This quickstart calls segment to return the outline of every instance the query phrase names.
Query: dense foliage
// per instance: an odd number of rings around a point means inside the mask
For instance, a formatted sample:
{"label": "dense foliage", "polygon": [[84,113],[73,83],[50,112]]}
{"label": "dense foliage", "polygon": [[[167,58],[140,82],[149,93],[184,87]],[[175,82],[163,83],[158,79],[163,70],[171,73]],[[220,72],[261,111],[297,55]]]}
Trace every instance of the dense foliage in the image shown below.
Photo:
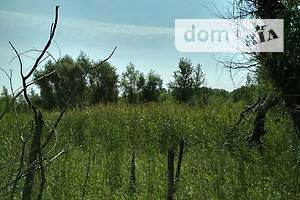
{"label": "dense foliage", "polygon": [[126,71],[122,73],[121,85],[121,89],[123,92],[123,98],[125,98],[126,102],[130,104],[133,104],[147,102],[153,101],[151,102],[159,102],[160,100],[160,96],[162,91],[162,86],[163,82],[159,74],[156,74],[152,69],[145,78],[144,74],[135,69],[135,65],[132,63],[128,63],[130,64],[126,66]]}
{"label": "dense foliage", "polygon": [[[57,108],[63,108],[66,106],[68,97],[71,96],[75,89],[74,99],[67,104],[72,107],[80,107],[84,105],[92,105],[100,103],[116,103],[121,95],[126,103],[131,104],[150,102],[161,102],[167,99],[167,91],[163,86],[163,81],[158,73],[152,70],[146,75],[136,69],[134,63],[129,63],[126,67],[126,71],[121,74],[120,79],[116,70],[110,63],[106,62],[97,67],[101,63],[92,61],[82,51],[77,59],[73,60],[70,56],[66,56],[60,59],[56,62],[49,61],[42,70],[37,70],[34,75],[36,80],[41,79],[37,83],[40,90],[40,98],[35,92],[35,103],[45,109],[51,110]],[[194,68],[188,59],[181,58],[178,65],[179,70],[174,73],[174,81],[168,84],[172,99],[179,102],[200,105],[205,104],[205,100],[197,100],[203,96],[206,90],[203,87],[205,80],[205,75],[202,71],[200,63]],[[88,73],[86,77],[82,78],[87,71]],[[88,69],[95,68],[92,70]]]}
{"label": "dense foliage", "polygon": [[300,0],[282,0],[244,0],[240,1],[234,1],[236,8],[240,11],[239,15],[245,18],[268,19],[284,19],[284,52],[257,52],[249,54],[251,63],[244,68],[252,68],[249,66],[255,66],[255,72],[261,82],[266,82],[272,86],[284,101],[291,115],[295,125],[300,133],[300,98],[299,94],[300,88],[300,58],[299,54],[300,44],[299,36],[300,14]]}
{"label": "dense foliage", "polygon": [[[118,76],[116,73],[116,69],[107,62],[104,63],[94,70],[90,70],[85,79],[82,78],[84,74],[88,71],[88,69],[98,65],[100,63],[91,61],[85,54],[81,53],[75,62],[69,55],[62,58],[55,63],[50,61],[43,67],[45,68],[35,72],[35,79],[46,76],[37,82],[40,89],[41,106],[46,109],[62,108],[66,105],[68,97],[73,93],[76,87],[76,93],[72,96],[77,97],[68,103],[72,106],[79,106],[87,103],[92,104],[113,102],[117,102],[118,92]],[[56,72],[49,75],[48,74],[52,72]]]}

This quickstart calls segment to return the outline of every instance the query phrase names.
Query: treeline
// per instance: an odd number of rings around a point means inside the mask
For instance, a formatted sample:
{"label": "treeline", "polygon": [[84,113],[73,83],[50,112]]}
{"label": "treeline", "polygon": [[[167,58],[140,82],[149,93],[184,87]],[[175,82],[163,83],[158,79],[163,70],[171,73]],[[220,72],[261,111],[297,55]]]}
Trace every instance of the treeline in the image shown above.
{"label": "treeline", "polygon": [[[200,106],[208,104],[209,99],[219,98],[224,99],[229,99],[235,102],[242,99],[247,100],[251,99],[254,86],[250,84],[230,93],[221,89],[213,89],[204,87],[206,79],[200,64],[194,67],[190,60],[186,58],[180,58],[178,65],[178,69],[173,73],[173,80],[167,84],[167,88],[163,88],[163,81],[158,73],[152,70],[145,74],[136,69],[134,63],[129,63],[126,67],[126,71],[120,75],[116,73],[116,68],[108,62],[105,62],[93,70],[88,71],[88,69],[98,65],[101,61],[96,62],[92,60],[85,54],[82,51],[75,61],[68,55],[55,62],[49,61],[45,64],[44,68],[36,71],[34,75],[34,80],[41,79],[36,83],[41,93],[39,94],[32,89],[29,95],[29,97],[34,104],[49,110],[65,107],[67,103],[72,107],[80,107],[90,105],[123,102],[129,104],[134,104],[152,102],[185,103],[191,105],[196,105]],[[8,104],[12,98],[7,89],[4,87],[1,94],[0,103],[2,107]],[[17,107],[25,109],[26,105],[24,98],[20,97],[17,101]],[[68,97],[74,93],[71,101],[67,102]],[[88,73],[86,78],[82,78],[87,71]]]}

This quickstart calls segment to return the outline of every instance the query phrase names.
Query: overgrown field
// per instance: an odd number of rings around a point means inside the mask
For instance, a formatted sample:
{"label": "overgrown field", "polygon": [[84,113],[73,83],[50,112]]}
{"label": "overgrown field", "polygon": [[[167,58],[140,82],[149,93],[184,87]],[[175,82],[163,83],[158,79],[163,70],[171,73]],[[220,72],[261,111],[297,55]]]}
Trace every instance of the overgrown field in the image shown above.
{"label": "overgrown field", "polygon": [[[134,106],[109,105],[69,111],[65,114],[57,129],[50,145],[44,150],[45,164],[49,163],[46,167],[46,187],[44,191],[44,199],[63,200],[81,199],[85,189],[84,199],[166,199],[167,191],[167,153],[169,149],[174,149],[176,153],[176,163],[180,141],[184,139],[185,143],[180,178],[176,191],[176,199],[281,199],[300,199],[300,157],[299,140],[296,135],[289,117],[281,108],[273,109],[267,117],[266,125],[267,133],[263,138],[262,155],[257,145],[247,143],[248,138],[251,134],[255,114],[250,114],[237,128],[233,134],[229,134],[239,117],[239,113],[245,105],[241,103],[216,103],[215,105],[199,108],[177,105],[162,105],[154,104]],[[1,188],[14,179],[18,171],[21,154],[21,143],[14,114],[10,112],[0,122],[0,172]],[[44,114],[43,142],[45,141],[49,130],[53,125],[59,113],[58,111]],[[19,113],[20,123],[25,136],[31,128],[30,115],[25,113]],[[0,199],[8,199],[11,192],[12,185],[0,191]],[[24,180],[22,178],[17,185],[15,199],[20,199]],[[132,169],[132,157],[135,153],[135,185],[131,181]],[[35,189],[35,196],[39,186],[40,175],[37,170]],[[51,158],[63,150],[65,148],[65,152],[51,162]]]}

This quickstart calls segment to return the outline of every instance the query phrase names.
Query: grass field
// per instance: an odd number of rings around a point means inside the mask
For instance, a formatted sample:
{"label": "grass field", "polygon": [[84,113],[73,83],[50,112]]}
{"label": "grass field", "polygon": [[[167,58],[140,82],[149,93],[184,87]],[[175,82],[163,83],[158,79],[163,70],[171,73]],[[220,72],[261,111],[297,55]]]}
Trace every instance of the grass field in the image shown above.
{"label": "grass field", "polygon": [[[66,152],[46,166],[46,186],[44,192],[44,199],[62,199],[69,200],[81,199],[85,190],[84,199],[165,199],[167,194],[167,151],[172,148],[175,152],[176,163],[180,140],[185,141],[180,178],[176,190],[176,199],[296,199],[300,199],[300,168],[299,164],[300,158],[299,142],[288,114],[284,113],[281,108],[273,109],[267,117],[266,125],[267,135],[263,137],[262,153],[261,155],[257,145],[247,143],[247,138],[252,134],[252,126],[255,114],[251,114],[243,121],[231,135],[229,133],[238,119],[240,111],[245,107],[245,103],[218,103],[201,108],[191,107],[180,105],[164,105],[154,104],[134,106],[110,105],[68,111],[60,123],[50,144],[44,152],[45,163],[64,149]],[[1,131],[0,144],[0,172],[1,188],[14,179],[18,170],[22,147],[18,133],[16,121],[13,113],[8,113],[0,122]],[[45,113],[44,118],[43,142],[59,113],[58,111]],[[30,114],[18,113],[22,130],[25,135],[31,130]],[[15,199],[20,199],[24,180],[22,178],[17,186]],[[132,170],[132,159],[133,151],[135,156],[135,185],[130,178]],[[11,186],[0,192],[1,199],[8,199],[11,191]],[[34,189],[36,195],[39,185],[40,175],[37,171]]]}

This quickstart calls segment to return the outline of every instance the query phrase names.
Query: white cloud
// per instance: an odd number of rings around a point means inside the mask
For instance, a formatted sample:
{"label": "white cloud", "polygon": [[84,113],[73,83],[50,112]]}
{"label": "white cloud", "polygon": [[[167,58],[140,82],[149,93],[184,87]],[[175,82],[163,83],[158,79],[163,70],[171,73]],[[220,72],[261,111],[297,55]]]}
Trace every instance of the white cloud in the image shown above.
{"label": "white cloud", "polygon": [[48,18],[44,16],[40,15],[35,15],[24,13],[10,11],[0,10],[0,21],[3,27],[4,26],[13,26],[18,27],[19,25],[26,26],[36,26],[34,25],[40,24],[51,23],[52,18]]}
{"label": "white cloud", "polygon": [[[82,19],[71,18],[65,17],[59,17],[59,23],[58,25],[61,32],[73,32],[79,34],[84,34],[90,36],[94,36],[98,35],[109,34],[114,36],[118,35],[131,36],[151,37],[164,36],[169,37],[173,37],[174,33],[174,29],[172,28],[153,26],[145,26],[126,24],[116,24],[103,22],[94,20]],[[1,24],[9,24],[15,26],[19,26],[19,24],[23,26],[30,26],[35,27],[39,25],[51,24],[53,17],[49,17],[42,15],[24,13],[8,11],[0,10],[0,20]]]}
{"label": "white cloud", "polygon": [[69,18],[64,18],[62,19],[61,20],[62,26],[67,28],[78,29],[78,30],[90,33],[106,33],[120,35],[146,36],[172,36],[173,32],[174,32],[173,28],[169,28],[152,26],[141,26],[126,24],[116,24],[101,22],[100,21],[88,20]]}

